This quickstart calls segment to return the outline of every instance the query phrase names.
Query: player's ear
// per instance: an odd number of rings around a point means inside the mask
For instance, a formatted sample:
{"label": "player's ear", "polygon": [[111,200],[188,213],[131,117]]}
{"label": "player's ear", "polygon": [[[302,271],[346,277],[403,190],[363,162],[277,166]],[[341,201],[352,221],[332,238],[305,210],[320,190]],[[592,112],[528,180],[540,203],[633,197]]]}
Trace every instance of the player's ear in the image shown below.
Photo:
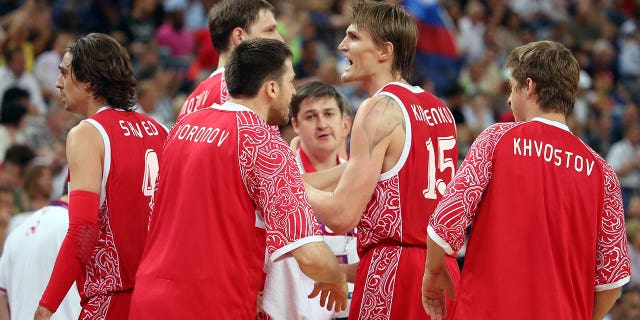
{"label": "player's ear", "polygon": [[244,31],[241,27],[237,27],[232,30],[230,38],[231,44],[233,45],[232,48],[236,46],[241,42],[243,41],[245,37]]}
{"label": "player's ear", "polygon": [[277,82],[273,80],[268,80],[264,85],[264,90],[268,97],[272,100],[276,99],[279,93],[280,89]]}
{"label": "player's ear", "polygon": [[351,130],[352,124],[352,118],[349,116],[343,116],[343,124],[344,132],[345,136],[348,136]]}
{"label": "player's ear", "polygon": [[525,85],[524,88],[527,95],[527,96],[531,97],[529,96],[536,94],[537,88],[536,82],[532,79],[531,78],[527,78],[525,81]]}
{"label": "player's ear", "polygon": [[295,133],[299,135],[298,129],[298,125],[299,125],[296,118],[295,117],[291,117],[290,120],[290,122]]}
{"label": "player's ear", "polygon": [[392,58],[393,57],[394,49],[394,45],[390,42],[384,42],[381,47],[379,51],[378,57],[380,61],[386,61]]}

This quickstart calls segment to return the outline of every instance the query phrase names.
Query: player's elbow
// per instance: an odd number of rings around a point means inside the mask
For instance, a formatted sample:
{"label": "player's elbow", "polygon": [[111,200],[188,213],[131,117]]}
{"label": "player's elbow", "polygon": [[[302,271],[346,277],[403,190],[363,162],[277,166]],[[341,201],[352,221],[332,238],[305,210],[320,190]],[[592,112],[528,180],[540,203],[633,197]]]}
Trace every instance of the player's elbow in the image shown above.
{"label": "player's elbow", "polygon": [[356,227],[359,222],[360,218],[360,212],[349,212],[349,210],[342,210],[341,212],[334,215],[326,221],[322,221],[325,225],[329,227],[334,233],[340,235],[345,234],[351,231]]}

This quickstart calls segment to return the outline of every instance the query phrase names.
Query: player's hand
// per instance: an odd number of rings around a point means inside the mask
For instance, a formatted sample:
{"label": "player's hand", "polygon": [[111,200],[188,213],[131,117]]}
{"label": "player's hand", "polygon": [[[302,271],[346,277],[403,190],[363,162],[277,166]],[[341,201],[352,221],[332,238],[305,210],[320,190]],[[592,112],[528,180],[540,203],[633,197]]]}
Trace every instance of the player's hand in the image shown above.
{"label": "player's hand", "polygon": [[51,317],[53,313],[47,309],[41,306],[37,306],[39,307],[37,308],[34,316],[34,320],[49,320]]}
{"label": "player's hand", "polygon": [[348,291],[346,282],[336,283],[322,283],[316,282],[313,291],[309,294],[308,298],[313,298],[320,294],[320,305],[330,311],[340,312],[346,310],[347,306],[347,301]]}
{"label": "player's hand", "polygon": [[446,306],[446,302],[445,293],[450,299],[455,300],[455,295],[452,281],[449,274],[445,268],[436,272],[431,272],[425,269],[422,286],[422,302],[426,313],[430,316],[432,320],[440,320],[446,317],[447,313]]}

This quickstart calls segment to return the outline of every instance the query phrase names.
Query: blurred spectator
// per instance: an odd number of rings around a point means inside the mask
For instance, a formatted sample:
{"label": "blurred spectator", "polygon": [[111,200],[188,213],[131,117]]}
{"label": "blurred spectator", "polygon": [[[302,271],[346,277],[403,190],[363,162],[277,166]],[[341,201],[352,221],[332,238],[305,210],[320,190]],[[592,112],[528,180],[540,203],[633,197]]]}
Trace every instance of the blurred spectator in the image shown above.
{"label": "blurred spectator", "polygon": [[25,211],[26,205],[23,201],[22,193],[23,194],[24,175],[27,167],[35,157],[35,154],[32,149],[25,145],[13,145],[6,151],[5,156],[0,172],[0,185],[8,188],[12,191],[15,208],[11,213],[13,214]]}
{"label": "blurred spectator", "polygon": [[36,114],[45,114],[47,107],[44,101],[38,80],[32,72],[26,70],[25,60],[25,56],[21,47],[8,49],[3,52],[6,63],[6,65],[0,67],[0,96],[3,96],[5,91],[12,86],[16,86],[28,90],[31,103],[35,104],[36,110],[29,110]]}
{"label": "blurred spectator", "polygon": [[604,320],[635,320],[640,319],[640,288],[637,286],[632,286],[630,287],[626,287],[621,296],[611,310],[609,314]]}
{"label": "blurred spectator", "polygon": [[640,34],[638,31],[638,26],[629,19],[621,28],[621,33],[619,41],[619,50],[618,57],[619,61],[618,68],[620,76],[623,81],[632,85],[636,85],[640,79]]}
{"label": "blurred spectator", "polygon": [[[12,189],[5,185],[0,184],[0,212],[7,212],[5,213],[11,215],[15,212],[16,208]],[[0,213],[0,219],[1,217],[3,213]]]}
{"label": "blurred spectator", "polygon": [[51,169],[48,165],[37,164],[28,167],[25,173],[24,184],[24,195],[23,203],[27,203],[23,212],[33,212],[47,205],[50,201],[52,190],[52,173]]}
{"label": "blurred spectator", "polygon": [[318,54],[318,42],[314,40],[304,40],[302,43],[302,50],[300,59],[294,66],[294,68],[296,79],[301,79],[313,77],[316,73],[319,67]]}
{"label": "blurred spectator", "polygon": [[67,46],[75,37],[73,33],[64,31],[59,31],[54,36],[50,50],[44,52],[37,56],[34,66],[34,73],[39,83],[43,98],[49,100],[58,97],[58,90],[56,87],[56,83],[59,73],[58,67],[65,52]]}
{"label": "blurred spectator", "polygon": [[473,94],[469,102],[462,105],[462,113],[474,139],[486,128],[495,123],[495,121],[488,97],[484,92],[480,91]]}
{"label": "blurred spectator", "polygon": [[640,186],[640,124],[636,122],[628,125],[624,130],[624,135],[622,140],[617,142],[612,145],[606,157],[607,161],[611,166],[620,180],[620,184],[622,191],[622,195],[623,203],[626,210],[631,196],[637,191]]}
{"label": "blurred spectator", "polygon": [[137,99],[138,107],[136,111],[143,113],[164,125],[167,126],[173,122],[174,118],[173,112],[171,104],[163,103],[160,100],[160,92],[162,88],[156,84],[155,80],[149,79],[148,80],[144,80],[137,84],[136,88],[137,92]]}
{"label": "blurred spectator", "polygon": [[27,109],[25,107],[19,100],[9,100],[4,103],[3,102],[0,111],[0,159],[4,158],[6,150],[11,146],[15,144],[22,144],[26,143],[26,137],[23,130],[25,126],[26,122]]}
{"label": "blurred spectator", "polygon": [[467,61],[475,61],[481,58],[485,49],[483,38],[486,27],[485,24],[485,7],[480,1],[472,0],[466,6],[465,14],[458,22],[458,28],[459,28],[457,40],[458,49],[465,57]]}
{"label": "blurred spectator", "polygon": [[198,29],[193,31],[195,48],[195,56],[190,65],[186,77],[191,83],[198,83],[207,78],[217,67],[219,57],[212,44],[208,27]]}
{"label": "blurred spectator", "polygon": [[575,15],[569,31],[572,37],[577,43],[590,48],[595,40],[599,39],[602,35],[600,21],[595,18],[597,14],[593,8],[591,0],[579,0],[574,3],[575,9]]}
{"label": "blurred spectator", "polygon": [[634,218],[627,219],[625,227],[626,227],[628,245],[629,249],[629,253],[631,264],[631,279],[629,285],[632,286],[636,286],[640,285],[640,217],[632,217]]}
{"label": "blurred spectator", "polygon": [[164,23],[157,29],[155,37],[156,42],[159,47],[160,51],[161,60],[165,66],[181,69],[187,69],[192,57],[194,46],[194,40],[192,32],[185,27],[184,12],[181,8],[175,8],[171,11],[167,12]]}
{"label": "blurred spectator", "polygon": [[137,0],[133,2],[133,6],[129,14],[122,18],[120,24],[117,28],[125,33],[130,43],[130,48],[135,57],[149,49],[145,46],[154,41],[156,29],[162,24],[162,20],[164,16],[163,6],[158,3],[159,0]]}

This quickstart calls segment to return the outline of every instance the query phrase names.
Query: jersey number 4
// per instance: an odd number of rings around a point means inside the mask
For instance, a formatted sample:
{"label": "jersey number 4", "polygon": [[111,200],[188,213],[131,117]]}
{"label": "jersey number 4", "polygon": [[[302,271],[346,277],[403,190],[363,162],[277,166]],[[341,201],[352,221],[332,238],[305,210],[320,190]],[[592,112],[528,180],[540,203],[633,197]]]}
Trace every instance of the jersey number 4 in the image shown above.
{"label": "jersey number 4", "polygon": [[[445,191],[447,183],[442,179],[437,179],[436,174],[436,161],[435,150],[432,139],[430,137],[426,142],[426,146],[428,153],[427,188],[423,190],[423,194],[426,199],[437,199],[437,193],[443,195]],[[437,144],[438,149],[437,164],[439,172],[443,173],[448,169],[450,169],[451,173],[450,181],[453,177],[455,173],[455,168],[453,160],[449,157],[445,157],[445,151],[451,150],[455,147],[456,139],[452,136],[445,137],[438,137]]]}
{"label": "jersey number 4", "polygon": [[147,149],[145,155],[145,168],[142,186],[142,191],[145,196],[153,196],[156,182],[158,175],[159,170],[159,166],[158,157],[156,153],[153,149]]}

